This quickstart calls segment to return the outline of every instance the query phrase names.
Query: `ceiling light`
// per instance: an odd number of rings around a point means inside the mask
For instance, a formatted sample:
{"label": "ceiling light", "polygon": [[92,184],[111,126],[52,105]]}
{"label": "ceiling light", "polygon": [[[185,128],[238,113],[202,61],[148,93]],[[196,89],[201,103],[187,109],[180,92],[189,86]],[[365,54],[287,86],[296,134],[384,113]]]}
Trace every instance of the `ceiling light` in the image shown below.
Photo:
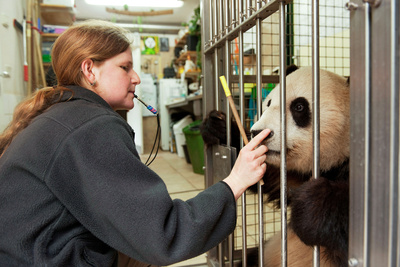
{"label": "ceiling light", "polygon": [[171,8],[176,7],[182,7],[183,5],[183,1],[179,0],[126,0],[85,0],[86,3],[92,5],[102,5],[114,7],[127,5],[131,7],[167,7]]}

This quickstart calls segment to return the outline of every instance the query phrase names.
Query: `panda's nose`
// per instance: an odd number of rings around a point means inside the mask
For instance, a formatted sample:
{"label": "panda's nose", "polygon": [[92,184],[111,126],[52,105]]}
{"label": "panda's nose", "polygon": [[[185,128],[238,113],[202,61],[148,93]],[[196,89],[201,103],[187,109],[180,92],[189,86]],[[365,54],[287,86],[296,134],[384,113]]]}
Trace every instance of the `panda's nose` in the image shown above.
{"label": "panda's nose", "polygon": [[[261,132],[261,130],[252,130],[251,133],[252,138],[253,138]],[[270,133],[265,139],[268,139],[272,137],[273,135],[274,137],[274,133],[272,130]]]}

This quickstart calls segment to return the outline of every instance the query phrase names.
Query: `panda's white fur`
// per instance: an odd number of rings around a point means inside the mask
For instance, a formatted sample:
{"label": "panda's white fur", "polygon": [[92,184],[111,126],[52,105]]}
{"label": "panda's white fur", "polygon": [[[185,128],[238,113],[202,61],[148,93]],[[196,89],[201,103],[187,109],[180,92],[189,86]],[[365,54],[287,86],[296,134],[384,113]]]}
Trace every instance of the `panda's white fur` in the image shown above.
{"label": "panda's white fur", "polygon": [[[290,229],[288,229],[287,236],[287,266],[292,267],[309,267],[313,266],[313,252],[314,248],[310,246],[305,245],[294,232]],[[281,233],[275,235],[265,244],[264,249],[264,267],[281,267]],[[324,257],[320,257],[320,267],[339,267],[336,266]],[[320,250],[320,254],[323,255],[325,248],[321,247]]]}
{"label": "panda's white fur", "polygon": [[[329,171],[349,159],[350,122],[349,117],[349,87],[346,78],[321,69],[320,74],[320,165],[321,171]],[[286,102],[287,126],[286,130],[287,154],[287,169],[303,174],[311,173],[313,164],[313,137],[312,114],[312,70],[309,66],[297,70],[287,76]],[[281,134],[280,103],[280,89],[279,84],[267,97],[263,103],[263,113],[261,117],[253,126],[251,130],[254,133],[267,128],[272,130],[273,135],[264,141],[269,150],[267,154],[267,163],[276,166],[280,166]],[[289,226],[288,233],[288,266],[312,266],[312,247],[304,244]],[[264,250],[265,267],[280,266],[281,253],[280,234],[277,234],[266,243]],[[307,118],[294,119],[291,105],[303,97],[298,108],[308,108],[301,105],[308,102],[309,114],[303,115]],[[324,257],[326,248],[321,247],[321,267],[338,266]]]}
{"label": "panda's white fur", "polygon": [[[321,69],[320,74],[320,165],[321,171],[326,171],[335,166],[340,164],[349,157],[349,132],[350,128],[349,117],[349,90],[346,78]],[[286,129],[287,155],[287,169],[306,173],[312,171],[313,161],[313,130],[312,123],[305,127],[299,127],[294,120],[290,110],[290,106],[293,101],[300,97],[304,97],[310,103],[309,107],[312,114],[312,71],[311,67],[305,67],[297,70],[287,76],[286,81],[286,119],[287,125]],[[280,166],[281,135],[280,102],[280,86],[278,85],[267,97],[263,103],[263,112],[261,117],[252,127],[252,131],[262,130],[267,128],[274,132],[273,136],[267,139],[265,143],[269,150],[267,159],[267,163]]]}

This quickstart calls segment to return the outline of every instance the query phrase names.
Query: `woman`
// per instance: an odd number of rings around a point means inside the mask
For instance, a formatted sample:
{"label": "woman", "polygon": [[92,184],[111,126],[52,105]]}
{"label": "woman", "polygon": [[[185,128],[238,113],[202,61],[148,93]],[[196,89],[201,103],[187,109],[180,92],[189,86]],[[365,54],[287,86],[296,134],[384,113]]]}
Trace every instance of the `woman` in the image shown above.
{"label": "woman", "polygon": [[236,214],[235,200],[251,185],[260,180],[266,169],[265,161],[267,148],[259,143],[267,136],[268,130],[254,138],[241,152],[231,173],[225,180],[210,187],[191,200],[185,201],[171,199],[161,178],[141,162],[134,143],[134,133],[130,127],[115,111],[119,109],[132,109],[135,87],[141,81],[133,69],[131,47],[125,31],[111,23],[99,21],[89,21],[71,27],[56,40],[52,50],[52,65],[58,81],[57,86],[40,90],[17,107],[12,121],[0,138],[0,266],[115,266],[118,262],[117,251],[145,264],[166,265],[193,257],[205,252],[216,245],[232,232],[235,226]]}

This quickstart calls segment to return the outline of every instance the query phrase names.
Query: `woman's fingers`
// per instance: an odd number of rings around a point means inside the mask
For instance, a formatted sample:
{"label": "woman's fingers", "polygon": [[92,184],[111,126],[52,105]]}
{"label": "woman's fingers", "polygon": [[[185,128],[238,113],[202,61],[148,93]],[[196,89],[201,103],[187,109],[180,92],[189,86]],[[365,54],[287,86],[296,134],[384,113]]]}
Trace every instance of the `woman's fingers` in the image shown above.
{"label": "woman's fingers", "polygon": [[269,135],[270,131],[271,130],[267,129],[261,132],[250,141],[247,145],[242,148],[230,174],[224,181],[230,186],[234,194],[236,199],[250,186],[258,182],[263,176],[267,168],[266,162],[266,153],[269,149],[264,145],[260,145],[265,138]]}
{"label": "woman's fingers", "polygon": [[251,139],[251,140],[244,148],[251,150],[253,150],[258,146],[262,143],[261,142],[269,135],[270,131],[271,133],[270,129],[266,129],[262,131],[257,135]]}

